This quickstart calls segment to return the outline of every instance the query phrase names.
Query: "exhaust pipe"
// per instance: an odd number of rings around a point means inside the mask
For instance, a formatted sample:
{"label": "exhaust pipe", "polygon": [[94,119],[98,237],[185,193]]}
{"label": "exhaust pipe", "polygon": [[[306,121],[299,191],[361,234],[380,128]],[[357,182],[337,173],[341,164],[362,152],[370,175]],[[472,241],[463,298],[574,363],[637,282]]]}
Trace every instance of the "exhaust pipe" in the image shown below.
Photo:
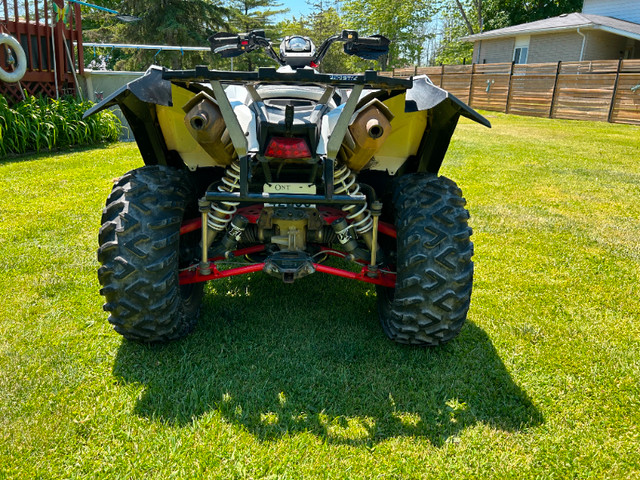
{"label": "exhaust pipe", "polygon": [[182,107],[186,114],[184,120],[188,131],[199,144],[215,161],[219,165],[223,166],[228,165],[232,162],[234,155],[234,149],[219,108],[215,100],[204,92],[200,92]]}
{"label": "exhaust pipe", "polygon": [[373,139],[377,139],[381,137],[384,133],[384,129],[380,122],[377,118],[372,118],[367,122],[366,127],[367,132],[369,136]]}
{"label": "exhaust pipe", "polygon": [[356,112],[354,120],[349,127],[349,135],[345,136],[341,151],[343,162],[353,171],[359,171],[367,165],[384,143],[391,132],[391,126],[390,122],[393,117],[393,115],[385,105],[376,98]]}
{"label": "exhaust pipe", "polygon": [[200,131],[206,129],[209,123],[209,116],[204,112],[200,112],[190,118],[189,122],[192,128],[196,131]]}

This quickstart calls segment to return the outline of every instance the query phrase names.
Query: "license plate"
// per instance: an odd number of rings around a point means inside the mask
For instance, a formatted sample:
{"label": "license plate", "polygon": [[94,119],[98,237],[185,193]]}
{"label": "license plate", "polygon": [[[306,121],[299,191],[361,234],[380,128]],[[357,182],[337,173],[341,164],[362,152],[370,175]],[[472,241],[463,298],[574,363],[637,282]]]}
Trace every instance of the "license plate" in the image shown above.
{"label": "license plate", "polygon": [[[277,194],[298,195],[314,195],[317,193],[316,189],[316,185],[303,183],[282,182],[280,183],[271,183],[264,184],[263,191],[265,193],[277,195]],[[294,204],[293,207],[300,208],[314,208],[316,205],[304,204]],[[287,205],[277,205],[265,203],[265,206],[274,206],[279,207]]]}

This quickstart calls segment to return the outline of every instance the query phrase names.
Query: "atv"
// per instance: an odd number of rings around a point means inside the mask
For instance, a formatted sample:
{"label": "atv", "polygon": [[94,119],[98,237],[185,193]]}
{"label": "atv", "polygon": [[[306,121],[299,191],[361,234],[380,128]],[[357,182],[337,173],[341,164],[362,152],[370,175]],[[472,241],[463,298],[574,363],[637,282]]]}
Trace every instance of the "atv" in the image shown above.
{"label": "atv", "polygon": [[[127,119],[146,165],[117,178],[103,210],[98,249],[100,292],[105,298],[104,308],[114,329],[129,340],[154,343],[179,339],[193,330],[199,314],[204,282],[261,271],[289,283],[312,274],[329,274],[376,285],[379,318],[385,333],[397,343],[438,346],[456,337],[465,321],[470,303],[473,273],[471,233],[464,197],[454,182],[438,174],[460,114],[489,127],[486,119],[422,75],[410,79],[386,77],[368,69],[362,74],[326,74],[315,71],[333,42],[343,42],[345,54],[373,60],[388,52],[389,40],[381,35],[362,37],[356,31],[346,30],[325,40],[318,49],[307,36],[287,36],[276,51],[262,30],[241,34],[219,33],[209,38],[213,53],[229,58],[262,48],[279,66],[250,72],[211,70],[200,65],[193,70],[175,71],[154,67],[86,112],[85,117],[117,104]],[[330,256],[345,260],[328,263]]]}

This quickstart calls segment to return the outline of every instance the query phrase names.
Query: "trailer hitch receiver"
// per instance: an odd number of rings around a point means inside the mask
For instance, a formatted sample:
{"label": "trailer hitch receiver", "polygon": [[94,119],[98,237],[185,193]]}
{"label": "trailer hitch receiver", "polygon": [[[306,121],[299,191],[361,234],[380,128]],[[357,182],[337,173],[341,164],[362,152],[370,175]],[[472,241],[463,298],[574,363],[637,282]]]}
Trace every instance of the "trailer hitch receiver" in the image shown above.
{"label": "trailer hitch receiver", "polygon": [[273,254],[265,261],[264,272],[282,279],[284,283],[292,283],[298,279],[311,274],[316,271],[311,257],[304,252],[294,251],[281,251]]}

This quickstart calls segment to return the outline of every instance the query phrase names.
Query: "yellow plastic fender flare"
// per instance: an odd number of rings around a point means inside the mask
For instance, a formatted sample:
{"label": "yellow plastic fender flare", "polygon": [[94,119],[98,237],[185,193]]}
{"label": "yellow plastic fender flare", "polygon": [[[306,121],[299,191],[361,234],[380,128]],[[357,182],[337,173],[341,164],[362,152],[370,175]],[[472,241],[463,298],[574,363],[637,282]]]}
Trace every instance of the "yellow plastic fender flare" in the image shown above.
{"label": "yellow plastic fender flare", "polygon": [[26,55],[24,50],[20,44],[13,36],[4,33],[0,33],[0,45],[6,45],[13,50],[17,58],[17,62],[14,66],[14,70],[12,72],[8,72],[0,66],[0,80],[10,83],[14,83],[20,81],[25,74],[26,73],[27,63]]}

